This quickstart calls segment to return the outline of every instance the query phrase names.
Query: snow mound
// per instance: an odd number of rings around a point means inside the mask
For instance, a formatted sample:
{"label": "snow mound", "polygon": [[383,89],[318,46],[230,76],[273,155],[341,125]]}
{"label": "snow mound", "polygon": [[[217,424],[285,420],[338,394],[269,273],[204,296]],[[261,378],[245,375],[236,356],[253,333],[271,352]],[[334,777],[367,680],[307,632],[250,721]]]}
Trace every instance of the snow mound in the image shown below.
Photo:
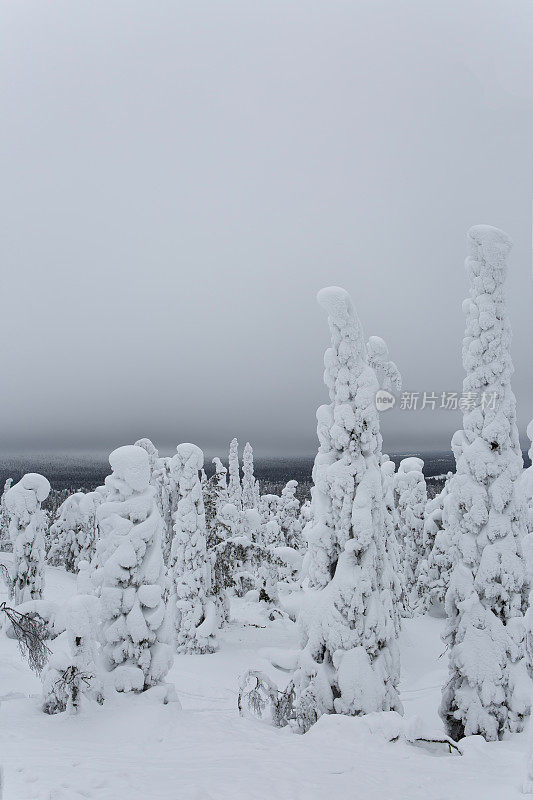
{"label": "snow mound", "polygon": [[276,648],[272,648],[261,648],[258,652],[259,655],[269,661],[274,667],[283,671],[292,672],[297,668],[299,655],[300,651],[295,649]]}
{"label": "snow mound", "polygon": [[144,674],[141,668],[127,664],[118,666],[113,670],[113,677],[115,689],[119,692],[141,692],[144,685]]}
{"label": "snow mound", "polygon": [[335,739],[342,741],[344,748],[350,740],[354,743],[364,743],[365,739],[379,737],[386,742],[402,742],[426,749],[432,754],[442,754],[463,755],[463,749],[440,731],[425,727],[423,722],[418,716],[408,717],[403,717],[395,711],[384,711],[365,714],[360,716],[328,715],[323,715],[305,736],[314,738],[319,737],[330,742]]}

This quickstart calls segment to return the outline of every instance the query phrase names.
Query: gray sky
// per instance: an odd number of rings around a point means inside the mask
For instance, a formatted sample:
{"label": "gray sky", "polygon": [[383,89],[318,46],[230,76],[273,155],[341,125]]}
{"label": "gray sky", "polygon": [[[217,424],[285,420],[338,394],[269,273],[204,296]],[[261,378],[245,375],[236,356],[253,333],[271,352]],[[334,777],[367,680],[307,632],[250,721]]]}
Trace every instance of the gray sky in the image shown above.
{"label": "gray sky", "polygon": [[[533,121],[533,5],[527,0],[334,2],[262,2],[59,0],[53,3],[1,0],[0,5],[1,196],[2,404],[0,440],[6,450],[112,448],[146,434],[163,449],[188,439],[211,451],[224,446],[234,434],[264,453],[312,453],[316,447],[316,406],[328,400],[322,381],[322,354],[329,341],[326,321],[315,299],[316,291],[329,283],[344,286],[352,295],[367,334],[383,335],[410,391],[460,391],[463,374],[460,357],[463,320],[465,232],[471,224],[488,223],[505,229],[515,242],[508,281],[520,431],[533,415],[531,232]],[[456,413],[394,411],[382,416],[385,448],[447,448],[461,417]]]}

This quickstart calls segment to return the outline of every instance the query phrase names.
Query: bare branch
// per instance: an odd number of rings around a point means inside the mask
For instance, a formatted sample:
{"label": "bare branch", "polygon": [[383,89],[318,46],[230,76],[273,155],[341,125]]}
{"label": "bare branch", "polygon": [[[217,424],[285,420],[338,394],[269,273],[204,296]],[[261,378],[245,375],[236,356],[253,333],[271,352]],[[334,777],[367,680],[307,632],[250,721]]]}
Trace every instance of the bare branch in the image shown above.
{"label": "bare branch", "polygon": [[27,661],[32,670],[39,675],[46,665],[51,652],[45,642],[47,628],[45,620],[37,614],[24,614],[8,606],[4,602],[0,604],[0,612],[4,612],[11,623],[22,655]]}

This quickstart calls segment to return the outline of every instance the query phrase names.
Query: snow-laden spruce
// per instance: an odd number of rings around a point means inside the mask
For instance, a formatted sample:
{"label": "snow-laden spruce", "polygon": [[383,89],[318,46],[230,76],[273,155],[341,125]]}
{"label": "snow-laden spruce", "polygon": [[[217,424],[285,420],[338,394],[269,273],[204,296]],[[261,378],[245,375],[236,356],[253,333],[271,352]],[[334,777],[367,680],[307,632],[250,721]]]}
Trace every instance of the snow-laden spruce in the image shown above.
{"label": "snow-laden spruce", "polygon": [[227,496],[227,470],[221,461],[218,457],[213,457],[212,462],[215,470],[214,475],[219,491],[220,500],[222,504],[228,503]]}
{"label": "snow-laden spruce", "polygon": [[296,725],[304,732],[324,713],[356,714],[401,708],[397,690],[399,666],[391,567],[386,547],[386,513],[381,468],[381,438],[375,398],[379,385],[374,369],[370,366],[361,325],[346,290],[336,287],[321,290],[317,299],[328,315],[332,343],[325,355],[325,382],[329,390],[331,404],[320,407],[317,413],[320,448],[313,469],[313,519],[306,527],[309,549],[308,570],[311,584],[319,589],[301,614],[303,645],[294,682],[296,696],[294,713]]}
{"label": "snow-laden spruce", "polygon": [[102,704],[104,699],[102,679],[98,665],[97,645],[98,633],[98,598],[88,595],[75,595],[68,603],[66,611],[66,636],[70,652],[56,652],[51,658],[47,669],[43,675],[43,711],[51,715],[67,710],[74,714],[79,712],[83,696]]}
{"label": "snow-laden spruce", "polygon": [[179,499],[174,517],[174,536],[171,549],[170,572],[174,586],[176,641],[177,650],[181,653],[202,653],[213,652],[216,648],[216,633],[218,626],[218,615],[215,600],[212,593],[212,565],[206,549],[206,521],[199,472],[203,466],[203,453],[196,445],[188,443],[178,445],[176,454],[171,461],[172,475],[179,488]]}
{"label": "snow-laden spruce", "polygon": [[258,507],[260,493],[259,490],[259,484],[254,475],[253,449],[249,442],[246,442],[243,452],[243,467],[242,490],[242,503],[243,509],[250,509]]}
{"label": "snow-laden spruce", "polygon": [[399,634],[401,626],[401,620],[403,616],[407,616],[408,603],[403,565],[397,532],[398,526],[398,514],[395,502],[394,495],[395,463],[384,453],[381,460],[381,468],[385,513],[386,547],[390,568],[391,591],[393,598],[394,619],[396,633]]}
{"label": "snow-laden spruce", "polygon": [[444,506],[444,527],[449,531],[457,557],[446,598],[447,625],[445,640],[448,646],[450,678],[443,691],[440,713],[450,736],[456,740],[466,735],[480,734],[488,740],[501,739],[506,733],[520,731],[528,714],[531,688],[527,685],[524,646],[524,613],[527,603],[528,587],[521,540],[525,532],[525,513],[517,486],[523,467],[516,423],[515,399],[511,389],[512,363],[510,353],[511,331],[506,308],[503,288],[511,242],[504,232],[488,226],[475,226],[468,233],[469,255],[465,262],[470,284],[470,297],[462,304],[466,315],[466,331],[463,341],[464,393],[478,402],[464,410],[463,429],[454,434],[452,443],[457,469],[449,484],[449,497]]}
{"label": "snow-laden spruce", "polygon": [[139,446],[146,451],[149,457],[150,467],[150,484],[154,487],[157,506],[163,520],[165,528],[165,534],[163,538],[163,550],[165,559],[167,559],[170,548],[172,537],[172,521],[171,494],[169,472],[167,465],[168,459],[159,457],[159,452],[151,440],[145,437],[140,439],[135,442],[135,446]]}
{"label": "snow-laden spruce", "polygon": [[239,510],[242,508],[242,493],[238,447],[238,440],[235,438],[231,441],[229,450],[228,473],[229,478],[228,485],[228,502],[232,504]]}
{"label": "snow-laden spruce", "polygon": [[0,500],[0,551],[8,549],[11,549],[11,543],[9,533],[9,513],[5,501],[6,493],[11,487],[13,482],[13,478],[8,478],[5,482],[2,494]]}
{"label": "snow-laden spruce", "polygon": [[271,493],[267,493],[260,496],[258,507],[258,511],[262,521],[265,524],[273,520],[277,520],[279,504],[280,502],[280,496]]}
{"label": "snow-laden spruce", "polygon": [[437,615],[442,616],[444,612],[444,603],[453,567],[454,550],[452,543],[450,530],[444,527],[443,519],[444,513],[444,506],[449,495],[449,483],[452,473],[448,473],[444,486],[439,494],[428,500],[424,514],[424,547],[428,555],[421,563],[418,571],[417,590],[420,611],[428,610]]}
{"label": "snow-laden spruce", "polygon": [[44,476],[36,473],[27,473],[5,493],[5,504],[9,517],[9,532],[13,550],[13,565],[11,577],[13,598],[15,605],[28,601],[41,598],[44,585],[45,540],[46,516],[41,507],[42,502],[47,498],[50,491],[50,484]]}
{"label": "snow-laden spruce", "polygon": [[299,517],[300,513],[300,503],[296,495],[296,490],[299,484],[294,480],[289,480],[283,489],[276,508],[276,520],[280,529],[284,543],[289,547],[299,550],[302,546],[302,529]]}
{"label": "snow-laden spruce", "polygon": [[227,537],[228,533],[225,528],[220,519],[220,511],[227,503],[227,481],[226,479],[227,471],[218,457],[214,457],[212,461],[214,465],[215,471],[202,488],[204,504],[207,534],[207,546],[208,550],[212,550],[219,542]]}
{"label": "snow-laden spruce", "polygon": [[533,420],[527,425],[527,434],[530,441],[530,447],[528,453],[530,459],[532,463],[530,467],[524,469],[520,479],[520,487],[523,497],[523,501],[525,505],[527,514],[526,522],[527,528],[529,534],[533,533]]}
{"label": "snow-laden spruce", "polygon": [[387,391],[400,390],[402,383],[401,375],[397,366],[393,361],[389,360],[389,351],[386,343],[381,337],[375,336],[370,336],[367,345],[368,361],[369,365],[374,369],[380,388]]}
{"label": "snow-laden spruce", "polygon": [[[239,598],[251,590],[257,591],[257,598],[270,603],[278,598],[277,585],[281,571],[287,576],[290,572],[287,559],[289,548],[279,546],[281,539],[279,528],[273,519],[273,526],[269,528],[262,521],[257,509],[238,510],[231,504],[227,504],[219,511],[219,520],[226,534],[224,540],[220,540],[214,551],[216,555],[214,565],[214,584],[217,593],[222,589],[232,589]],[[272,545],[265,540],[272,536]]]}
{"label": "snow-laden spruce", "polygon": [[[67,571],[76,572],[80,561],[91,561],[95,549],[97,529],[95,523],[95,509],[91,507],[91,500],[84,502],[86,495],[82,492],[77,492],[65,499],[57,511],[56,519],[50,530],[51,545],[48,554],[48,560],[51,565],[63,565]],[[101,498],[97,493],[89,493],[95,495]]]}
{"label": "snow-laden spruce", "polygon": [[164,597],[166,586],[166,579],[161,546],[162,523],[150,481],[149,457],[145,450],[136,446],[123,446],[113,451],[108,458],[113,472],[105,481],[109,494],[97,512],[103,538],[112,541],[114,545],[102,570],[101,602],[104,640],[103,652],[107,669],[113,672],[115,688],[119,691],[140,691],[163,681],[172,663],[172,658]]}
{"label": "snow-laden spruce", "polygon": [[[100,536],[98,521],[97,510],[104,501],[106,497],[105,487],[98,487],[97,490],[89,492],[83,494],[79,501],[80,512],[84,515],[87,534],[87,541],[92,542],[91,548],[89,554],[92,561]],[[77,565],[78,569],[83,558],[79,557]]]}
{"label": "snow-laden spruce", "polygon": [[409,607],[413,609],[416,604],[416,589],[419,567],[421,562],[427,555],[424,543],[424,513],[427,500],[427,492],[425,480],[423,474],[423,460],[416,457],[410,457],[401,461],[394,479],[394,491],[398,517],[398,530],[403,556],[403,577]]}

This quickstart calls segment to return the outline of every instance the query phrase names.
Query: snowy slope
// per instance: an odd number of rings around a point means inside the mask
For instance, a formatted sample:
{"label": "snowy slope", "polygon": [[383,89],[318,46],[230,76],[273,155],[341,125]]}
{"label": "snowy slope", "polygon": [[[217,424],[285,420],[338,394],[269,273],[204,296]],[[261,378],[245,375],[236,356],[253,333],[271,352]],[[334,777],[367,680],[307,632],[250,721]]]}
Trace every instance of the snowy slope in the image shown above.
{"label": "snowy slope", "polygon": [[[210,655],[177,656],[169,679],[175,684],[183,709],[174,703],[162,705],[157,689],[139,696],[115,695],[102,706],[87,705],[78,717],[44,715],[40,710],[40,683],[21,660],[15,643],[0,635],[0,759],[5,771],[4,800],[75,800],[92,797],[101,800],[308,800],[418,800],[497,800],[519,798],[528,738],[523,734],[505,742],[488,744],[476,736],[464,741],[464,756],[439,756],[401,742],[389,743],[378,733],[371,735],[360,720],[338,716],[324,717],[303,737],[237,716],[236,693],[240,677],[249,667],[265,669],[281,683],[287,680],[286,673],[276,671],[263,656],[274,648],[294,648],[297,644],[296,626],[287,619],[270,622],[263,610],[242,600],[232,608],[236,620],[220,634],[220,651]],[[402,639],[402,698],[407,716],[419,715],[430,728],[442,730],[437,714],[441,685],[447,673],[440,636],[442,621],[427,617],[406,621]],[[58,569],[47,569],[45,598],[62,602],[76,589],[73,577]]]}

